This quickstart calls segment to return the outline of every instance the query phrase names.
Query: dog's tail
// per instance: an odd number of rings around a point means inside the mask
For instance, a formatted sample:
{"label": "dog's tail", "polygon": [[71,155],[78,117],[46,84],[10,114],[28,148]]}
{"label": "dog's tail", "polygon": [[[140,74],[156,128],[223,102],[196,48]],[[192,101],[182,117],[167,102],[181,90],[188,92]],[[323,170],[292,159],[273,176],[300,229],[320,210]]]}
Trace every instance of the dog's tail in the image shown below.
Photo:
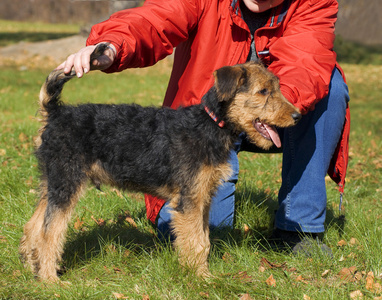
{"label": "dog's tail", "polygon": [[[48,76],[40,91],[39,100],[40,109],[40,113],[45,121],[48,115],[57,109],[62,103],[61,99],[61,94],[64,84],[72,78],[77,75],[73,69],[69,74],[65,74],[63,70],[61,69],[52,71]],[[109,45],[106,43],[102,43],[97,46],[93,52],[90,57],[90,65],[97,58],[103,54],[106,49]]]}

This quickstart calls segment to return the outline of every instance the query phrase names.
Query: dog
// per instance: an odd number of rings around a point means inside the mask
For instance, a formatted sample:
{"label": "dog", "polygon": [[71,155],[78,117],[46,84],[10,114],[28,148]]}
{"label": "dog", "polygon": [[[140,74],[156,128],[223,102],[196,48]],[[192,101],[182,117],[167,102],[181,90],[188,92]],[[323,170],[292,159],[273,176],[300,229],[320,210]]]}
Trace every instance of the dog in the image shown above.
{"label": "dog", "polygon": [[[194,269],[197,275],[204,277],[210,276],[208,265],[208,256],[210,248],[208,218],[211,199],[221,182],[229,178],[231,170],[228,160],[230,152],[241,133],[245,132],[250,141],[266,150],[274,144],[280,148],[280,140],[274,127],[286,127],[295,125],[301,117],[300,111],[284,98],[280,91],[278,78],[259,63],[246,63],[239,65],[223,67],[214,72],[214,85],[203,98],[201,104],[177,109],[129,105],[84,104],[76,106],[64,105],[60,96],[65,83],[75,76],[75,71],[66,76],[61,69],[52,71],[41,88],[39,99],[42,126],[39,132],[36,154],[41,172],[40,199],[34,214],[24,227],[19,252],[24,262],[40,280],[53,282],[59,280],[57,273],[62,256],[66,230],[73,210],[88,183],[92,183],[98,187],[105,183],[121,189],[148,193],[170,201],[173,216],[172,227],[175,238],[174,245],[177,250],[180,264]],[[102,44],[92,54],[91,61],[102,54],[106,46]]]}

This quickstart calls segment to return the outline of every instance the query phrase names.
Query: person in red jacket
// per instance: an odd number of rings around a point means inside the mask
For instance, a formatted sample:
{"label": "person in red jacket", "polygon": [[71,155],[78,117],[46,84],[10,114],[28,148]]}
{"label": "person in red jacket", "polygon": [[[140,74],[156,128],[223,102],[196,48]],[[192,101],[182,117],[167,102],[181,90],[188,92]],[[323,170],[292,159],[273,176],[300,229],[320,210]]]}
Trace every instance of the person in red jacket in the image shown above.
{"label": "person in red jacket", "polygon": [[[59,67],[67,73],[74,68],[79,78],[92,69],[99,69],[107,73],[118,72],[127,68],[146,67],[154,64],[175,51],[173,67],[163,105],[174,108],[200,103],[203,96],[213,84],[213,72],[222,66],[260,60],[271,71],[279,77],[281,90],[284,96],[302,111],[303,117],[297,126],[280,131],[283,153],[282,182],[279,193],[279,208],[275,217],[275,227],[272,237],[296,250],[306,251],[313,242],[306,237],[316,237],[325,230],[324,225],[327,201],[325,179],[327,172],[338,185],[342,197],[348,159],[348,145],[350,118],[348,103],[349,97],[342,71],[336,61],[336,55],[333,50],[334,34],[338,3],[333,0],[146,0],[142,7],[125,10],[115,13],[107,20],[92,27],[86,47],[71,55]],[[230,162],[234,171],[231,179],[223,183],[212,201],[210,216],[210,227],[233,226],[235,184],[238,178],[238,163],[237,152],[241,150],[257,151],[256,147],[248,143],[244,136],[238,143],[237,151],[232,153]],[[145,194],[145,199],[148,219],[157,224],[159,232],[166,234],[171,220],[171,213],[164,200]],[[101,57],[90,66],[90,54],[98,43],[110,43],[108,48]],[[322,249],[330,254],[330,249],[320,242]]]}

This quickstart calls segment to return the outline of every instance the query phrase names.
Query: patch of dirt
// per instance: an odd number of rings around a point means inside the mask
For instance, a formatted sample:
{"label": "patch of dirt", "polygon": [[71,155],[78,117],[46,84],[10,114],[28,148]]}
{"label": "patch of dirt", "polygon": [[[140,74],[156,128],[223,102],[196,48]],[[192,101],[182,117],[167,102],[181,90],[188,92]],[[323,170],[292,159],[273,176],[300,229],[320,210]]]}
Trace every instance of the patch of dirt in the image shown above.
{"label": "patch of dirt", "polygon": [[64,61],[71,54],[76,52],[85,46],[86,37],[79,35],[69,37],[55,40],[31,43],[29,42],[22,42],[5,47],[0,48],[0,66],[16,66],[22,68],[33,68],[37,67],[46,68],[54,68]]}

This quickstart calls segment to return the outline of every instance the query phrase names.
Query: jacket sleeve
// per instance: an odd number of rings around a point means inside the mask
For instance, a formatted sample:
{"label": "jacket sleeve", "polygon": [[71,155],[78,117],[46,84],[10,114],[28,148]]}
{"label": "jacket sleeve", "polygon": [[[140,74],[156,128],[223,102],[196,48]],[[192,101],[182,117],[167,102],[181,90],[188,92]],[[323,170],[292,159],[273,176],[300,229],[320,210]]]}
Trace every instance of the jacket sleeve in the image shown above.
{"label": "jacket sleeve", "polygon": [[179,43],[188,39],[191,30],[196,27],[201,12],[202,0],[147,0],[142,7],[124,10],[114,14],[107,20],[93,26],[91,32],[87,41],[87,45],[93,45],[102,42],[110,42],[116,47],[117,53],[116,59],[112,66],[104,71],[108,73],[121,71],[127,68],[151,66],[173,52],[173,50]]}
{"label": "jacket sleeve", "polygon": [[280,84],[283,95],[291,102],[300,109],[303,114],[313,109],[316,103],[327,95],[332,72],[336,64],[336,55],[333,50],[333,46],[335,37],[334,32],[334,27],[337,16],[338,5],[336,1],[322,0],[309,0],[305,1],[300,1],[300,5],[296,9],[288,21],[286,19],[284,31],[282,35],[273,45],[270,49],[271,63],[268,68],[280,78]]}

